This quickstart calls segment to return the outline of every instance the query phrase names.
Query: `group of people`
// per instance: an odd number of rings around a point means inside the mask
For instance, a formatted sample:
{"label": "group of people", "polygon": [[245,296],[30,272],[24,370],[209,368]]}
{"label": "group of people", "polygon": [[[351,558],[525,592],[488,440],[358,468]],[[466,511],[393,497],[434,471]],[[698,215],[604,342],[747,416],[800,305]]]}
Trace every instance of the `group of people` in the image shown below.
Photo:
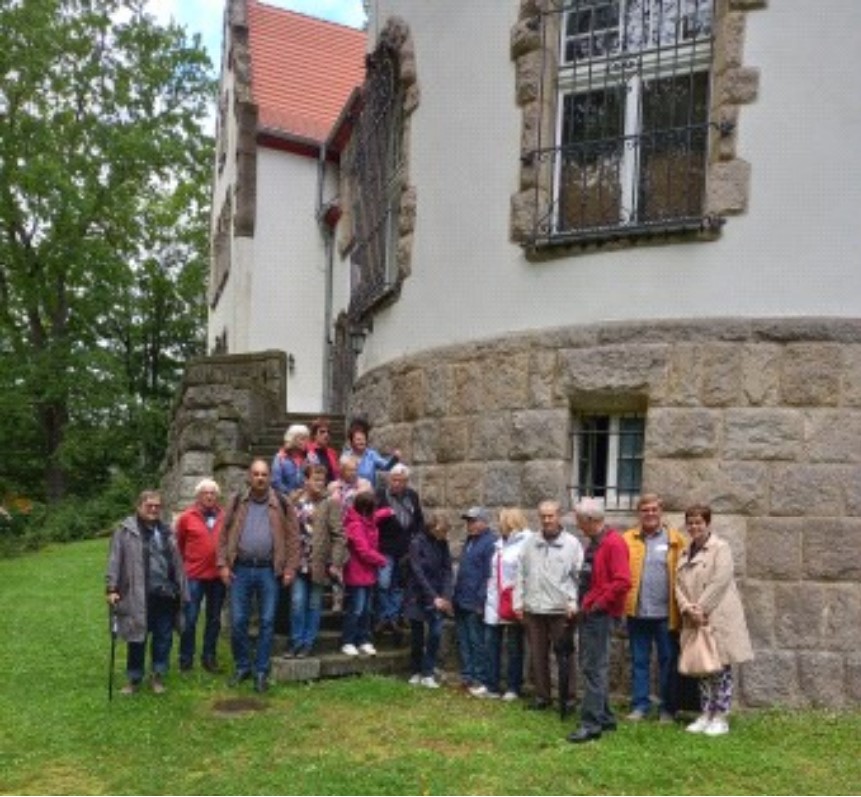
{"label": "group of people", "polygon": [[[679,633],[708,627],[717,644],[720,662],[710,673],[691,673],[700,678],[701,714],[686,730],[713,736],[727,733],[733,689],[733,665],[753,657],[727,543],[711,531],[711,508],[701,504],[685,512],[686,535],[665,524],[660,497],[647,493],[638,500],[639,523],[622,534],[607,526],[602,502],[585,497],[573,509],[580,537],[563,527],[560,503],[549,499],[538,505],[539,531],[531,532],[523,510],[508,507],[499,513],[497,533],[485,508],[476,505],[462,513],[467,534],[455,568],[449,544],[449,524],[445,513],[425,512],[397,451],[387,459],[367,446],[368,425],[358,420],[348,429],[348,447],[339,458],[328,444],[328,426],[320,420],[309,429],[290,427],[272,465],[258,458],[249,467],[247,487],[221,506],[218,483],[206,478],[197,485],[195,503],[179,515],[174,530],[162,521],[160,494],[147,490],[139,496],[136,514],[124,520],[112,537],[105,585],[119,635],[128,642],[125,694],[138,692],[145,674],[145,641],[150,637],[152,691],[164,692],[174,629],[180,630],[179,668],[187,671],[195,665],[198,617],[205,604],[205,624],[200,664],[208,672],[221,672],[216,654],[222,610],[228,595],[231,615],[232,686],[250,679],[258,692],[267,690],[276,613],[282,588],[290,592],[290,639],[285,657],[311,656],[318,637],[325,589],[333,589],[333,606],[343,609],[342,654],[375,656],[374,634],[410,632],[411,684],[438,689],[438,656],[445,617],[454,617],[462,687],[470,696],[514,701],[522,697],[527,644],[533,694],[526,708],[543,711],[552,705],[551,659],[558,661],[557,698],[567,710],[575,706],[578,679],[582,681],[579,727],[567,737],[572,743],[588,742],[617,727],[609,701],[610,642],[620,621],[626,625],[631,661],[631,722],[641,721],[651,714],[651,659],[656,650],[659,722],[674,722],[679,706]],[[259,609],[256,648],[251,644],[249,629],[254,599]],[[384,483],[376,486],[378,471],[389,471]]]}

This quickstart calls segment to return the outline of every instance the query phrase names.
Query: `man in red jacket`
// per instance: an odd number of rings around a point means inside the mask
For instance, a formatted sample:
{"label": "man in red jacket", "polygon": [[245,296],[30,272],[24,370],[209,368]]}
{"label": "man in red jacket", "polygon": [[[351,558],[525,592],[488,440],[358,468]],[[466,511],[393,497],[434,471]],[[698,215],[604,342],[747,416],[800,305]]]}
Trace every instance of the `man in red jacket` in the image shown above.
{"label": "man in red jacket", "polygon": [[190,599],[185,605],[185,626],[180,641],[179,667],[181,671],[189,671],[193,666],[196,644],[196,626],[202,602],[206,601],[205,627],[201,662],[204,669],[213,673],[219,671],[216,656],[216,648],[221,626],[221,614],[226,592],[225,584],[221,581],[216,559],[217,544],[223,521],[224,512],[218,504],[220,489],[213,479],[203,479],[196,487],[196,502],[182,513],[176,523],[177,544],[184,563]]}
{"label": "man in red jacket", "polygon": [[609,663],[611,630],[613,619],[623,616],[627,594],[631,585],[628,548],[620,534],[605,526],[603,505],[594,498],[584,498],[575,507],[578,528],[589,540],[580,574],[580,660],[584,687],[580,727],[566,738],[573,743],[581,743],[600,738],[604,730],[616,730],[616,721],[609,703]]}

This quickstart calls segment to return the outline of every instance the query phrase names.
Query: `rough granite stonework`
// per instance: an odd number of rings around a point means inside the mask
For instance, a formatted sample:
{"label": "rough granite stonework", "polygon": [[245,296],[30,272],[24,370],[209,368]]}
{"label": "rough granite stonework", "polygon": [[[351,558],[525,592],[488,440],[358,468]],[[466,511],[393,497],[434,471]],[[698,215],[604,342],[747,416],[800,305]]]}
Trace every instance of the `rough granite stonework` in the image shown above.
{"label": "rough granite stonework", "polygon": [[[511,28],[509,52],[515,66],[513,100],[522,111],[522,123],[519,190],[511,198],[510,239],[528,245],[539,230],[539,220],[545,219],[552,194],[553,175],[549,159],[536,157],[536,153],[555,144],[550,131],[554,130],[556,92],[548,88],[556,85],[561,14],[544,12],[560,8],[551,0],[520,0],[519,13]],[[746,212],[750,189],[750,165],[737,156],[739,107],[756,101],[760,80],[759,69],[743,64],[747,13],[766,6],[766,0],[715,0],[714,43],[714,61],[712,68],[711,120],[715,123],[715,132],[710,136],[704,216],[717,218]],[[570,254],[570,246],[559,249],[561,256]],[[544,246],[541,257],[554,256]],[[637,244],[613,242],[613,246]]]}
{"label": "rough granite stonework", "polygon": [[[434,350],[400,359],[362,375],[355,385],[351,410],[373,420],[372,443],[383,448],[400,448],[415,467],[413,481],[429,510],[441,511],[451,520],[453,549],[458,550],[465,530],[458,514],[473,503],[487,505],[496,519],[504,506],[521,506],[535,525],[537,503],[548,496],[571,506],[572,419],[577,412],[645,412],[646,430],[642,489],[661,493],[670,519],[681,525],[683,508],[695,501],[709,501],[715,513],[714,529],[731,543],[757,659],[741,667],[738,697],[746,705],[859,705],[861,695],[861,509],[861,323],[852,319],[769,318],[598,324],[518,334]],[[204,397],[221,395],[215,388],[192,392],[188,402],[206,404]],[[188,434],[198,440],[213,419],[203,415]],[[616,688],[626,692],[626,667],[614,667]],[[610,513],[610,523],[626,528],[632,515]],[[809,379],[827,384],[828,390],[806,384]]]}
{"label": "rough granite stonework", "polygon": [[286,355],[278,350],[251,354],[207,357],[189,360],[174,403],[168,449],[162,467],[163,477],[161,487],[166,505],[174,513],[194,501],[194,487],[202,477],[214,477],[226,494],[242,485],[251,457],[249,451],[255,432],[264,427],[269,419],[280,417],[286,404]]}

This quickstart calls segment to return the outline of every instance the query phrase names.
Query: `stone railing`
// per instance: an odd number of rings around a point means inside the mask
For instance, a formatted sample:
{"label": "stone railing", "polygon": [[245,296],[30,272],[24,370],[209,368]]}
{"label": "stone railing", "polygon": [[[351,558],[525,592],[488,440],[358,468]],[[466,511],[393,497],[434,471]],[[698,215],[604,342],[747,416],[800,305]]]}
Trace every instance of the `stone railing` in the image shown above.
{"label": "stone railing", "polygon": [[169,447],[162,469],[164,474],[162,489],[166,505],[174,512],[194,500],[194,486],[203,476],[215,477],[226,494],[242,485],[251,457],[250,450],[255,434],[272,419],[283,416],[286,405],[286,356],[284,352],[271,350],[252,354],[211,356],[189,360],[175,403],[169,438]]}

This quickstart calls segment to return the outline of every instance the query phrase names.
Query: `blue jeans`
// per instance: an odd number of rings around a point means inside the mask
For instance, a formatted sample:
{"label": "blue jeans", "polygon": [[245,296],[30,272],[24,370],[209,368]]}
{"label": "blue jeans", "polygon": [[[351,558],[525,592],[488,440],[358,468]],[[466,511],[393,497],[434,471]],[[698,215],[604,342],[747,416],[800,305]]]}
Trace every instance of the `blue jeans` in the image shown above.
{"label": "blue jeans", "polygon": [[469,686],[487,685],[487,659],[485,641],[485,626],[481,613],[456,607],[455,614],[456,633],[461,667],[460,675],[462,683]]}
{"label": "blue jeans", "polygon": [[609,672],[611,617],[608,613],[601,611],[594,611],[580,615],[580,658],[582,677],[584,687],[581,710],[581,726],[587,730],[599,732],[615,723],[615,717],[609,705]]}
{"label": "blue jeans", "polygon": [[425,617],[424,621],[418,620],[411,620],[410,624],[411,632],[411,672],[426,677],[433,677],[441,639],[443,624],[443,616],[441,612],[433,609],[424,611]]}
{"label": "blue jeans", "polygon": [[310,650],[316,642],[320,626],[322,609],[323,585],[313,583],[309,574],[297,574],[291,588],[291,636],[293,652],[297,652],[302,649]]}
{"label": "blue jeans", "polygon": [[381,622],[397,620],[401,614],[403,602],[403,591],[401,585],[399,567],[397,562],[393,557],[386,555],[387,564],[378,571],[377,592],[377,619]]}
{"label": "blue jeans", "polygon": [[676,634],[670,632],[667,618],[647,618],[627,617],[627,623],[631,660],[632,698],[632,709],[648,713],[651,708],[650,690],[651,684],[651,655],[653,643],[657,652],[660,705],[659,710],[673,715],[677,712],[678,680],[677,670],[678,652],[678,639]]}
{"label": "blue jeans", "polygon": [[[147,599],[147,633],[150,639],[151,669],[154,675],[164,676],[168,671],[173,635],[174,619],[178,607],[175,600],[153,597]],[[143,678],[145,670],[145,660],[146,640],[139,642],[127,642],[127,677],[130,682],[139,683]]]}
{"label": "blue jeans", "polygon": [[237,673],[251,673],[251,645],[248,632],[253,598],[256,596],[259,609],[259,628],[254,671],[259,674],[269,674],[275,617],[279,593],[279,581],[271,567],[251,567],[237,564],[234,569],[234,579],[231,586],[231,613],[232,617],[231,642],[233,657]]}
{"label": "blue jeans", "polygon": [[342,640],[343,644],[352,644],[357,646],[370,642],[371,634],[372,598],[373,586],[346,586],[345,591],[345,599],[343,623],[343,635]]}
{"label": "blue jeans", "polygon": [[501,690],[502,650],[503,636],[505,636],[506,680],[506,690],[519,695],[522,690],[524,657],[524,628],[519,624],[486,625],[487,673],[487,680],[486,685],[489,691],[498,694]]}
{"label": "blue jeans", "polygon": [[188,588],[190,599],[184,606],[184,615],[185,627],[181,635],[179,659],[181,666],[192,666],[195,657],[197,623],[202,603],[205,597],[206,604],[202,659],[206,662],[215,662],[217,643],[221,627],[221,613],[226,593],[226,589],[221,579],[188,579]]}

